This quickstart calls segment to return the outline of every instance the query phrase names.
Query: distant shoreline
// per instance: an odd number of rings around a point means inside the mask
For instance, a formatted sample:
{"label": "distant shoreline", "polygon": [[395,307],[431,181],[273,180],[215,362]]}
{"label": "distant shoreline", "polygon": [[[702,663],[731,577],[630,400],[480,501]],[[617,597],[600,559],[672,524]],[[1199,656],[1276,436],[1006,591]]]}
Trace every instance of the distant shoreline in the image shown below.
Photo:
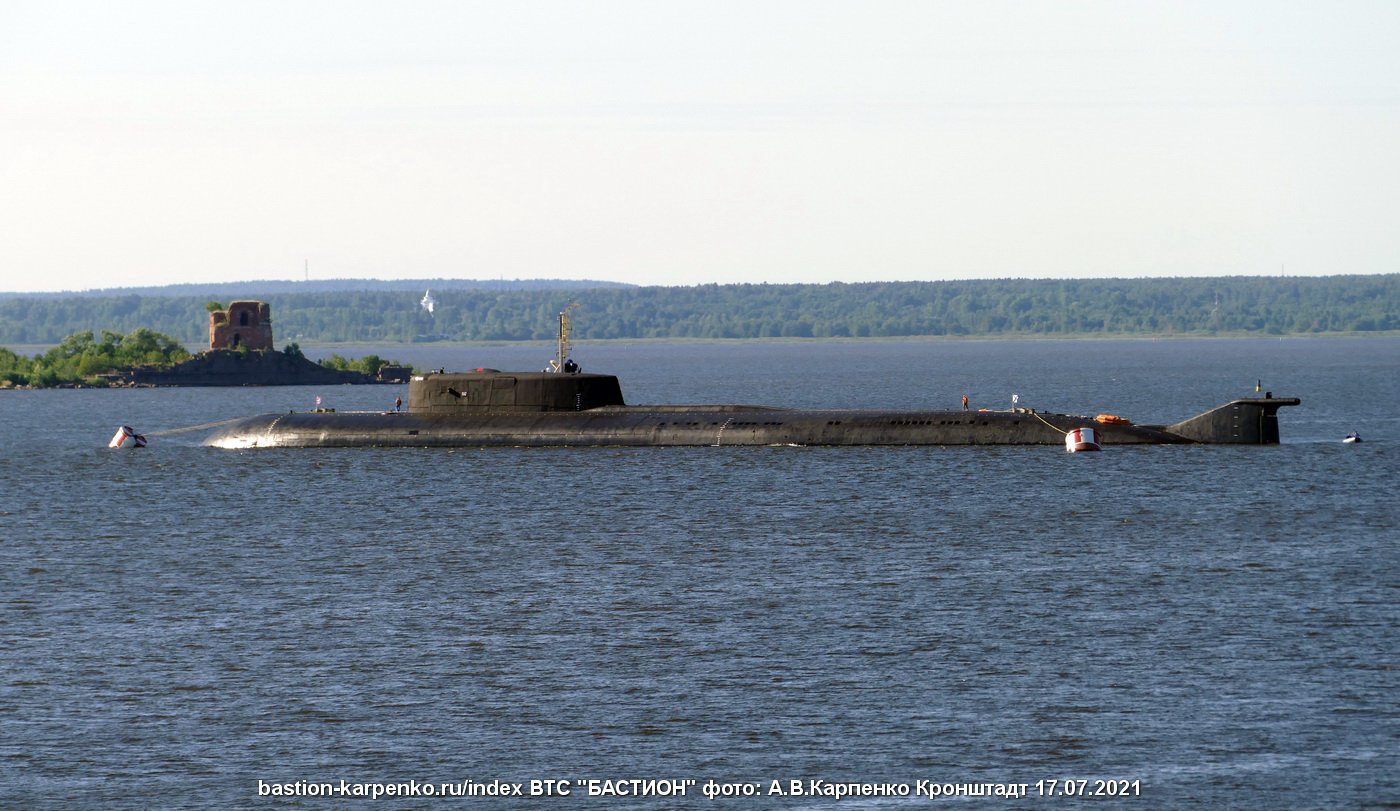
{"label": "distant shoreline", "polygon": [[[1377,338],[1400,337],[1400,330],[1381,331],[1313,332],[1270,334],[1254,332],[1210,333],[1080,333],[1060,335],[1032,334],[942,335],[849,337],[699,338],[668,337],[660,338],[588,338],[574,340],[575,346],[640,344],[648,345],[765,344],[888,343],[998,341],[1150,341],[1173,340],[1240,339],[1276,340],[1307,338]],[[440,341],[436,342],[378,341],[315,342],[300,339],[296,342],[306,351],[336,351],[359,348],[468,347],[554,347],[553,340],[530,340]],[[59,344],[19,344],[0,347],[24,356],[43,354]],[[185,345],[192,353],[207,350],[207,345],[192,343]]]}
{"label": "distant shoreline", "polygon": [[[954,340],[1125,339],[1400,333],[1400,273],[1374,276],[1262,277],[1096,280],[1014,280],[796,285],[708,285],[684,288],[636,288],[461,290],[433,287],[432,311],[423,306],[421,291],[261,292],[252,286],[243,287],[233,300],[267,303],[275,337],[308,345],[363,345],[436,344],[435,338],[495,344],[553,340],[556,314],[577,304],[572,323],[576,340],[780,340],[948,338]],[[42,346],[86,330],[121,333],[147,328],[188,344],[205,340],[209,307],[231,297],[133,295],[0,299],[0,342]]]}

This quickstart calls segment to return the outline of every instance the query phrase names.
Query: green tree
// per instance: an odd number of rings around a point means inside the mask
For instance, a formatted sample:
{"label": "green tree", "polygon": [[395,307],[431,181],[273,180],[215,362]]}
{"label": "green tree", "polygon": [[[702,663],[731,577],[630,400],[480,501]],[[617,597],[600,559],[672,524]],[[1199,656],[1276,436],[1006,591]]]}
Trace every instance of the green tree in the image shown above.
{"label": "green tree", "polygon": [[32,361],[4,347],[0,347],[0,383],[13,386],[15,385],[22,386],[29,383],[33,367]]}
{"label": "green tree", "polygon": [[143,364],[170,365],[189,358],[189,354],[178,342],[167,336],[142,327],[125,336],[108,330],[103,331],[100,340],[90,331],[75,333],[67,337],[57,346],[35,359],[33,373],[40,385],[51,385],[61,382],[93,381],[97,376],[117,372],[130,367]]}

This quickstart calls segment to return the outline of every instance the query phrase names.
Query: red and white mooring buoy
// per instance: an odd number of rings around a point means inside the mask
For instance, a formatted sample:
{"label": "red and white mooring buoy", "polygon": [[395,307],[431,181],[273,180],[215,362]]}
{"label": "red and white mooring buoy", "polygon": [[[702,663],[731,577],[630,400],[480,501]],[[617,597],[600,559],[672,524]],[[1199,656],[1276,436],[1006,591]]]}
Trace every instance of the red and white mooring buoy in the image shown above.
{"label": "red and white mooring buoy", "polygon": [[1085,427],[1072,429],[1067,432],[1065,438],[1066,450],[1070,453],[1084,451],[1098,451],[1102,449],[1097,432],[1092,428]]}
{"label": "red and white mooring buoy", "polygon": [[121,448],[125,447],[138,448],[145,447],[147,443],[146,436],[136,433],[132,427],[124,425],[120,427],[112,439],[109,443],[109,448]]}

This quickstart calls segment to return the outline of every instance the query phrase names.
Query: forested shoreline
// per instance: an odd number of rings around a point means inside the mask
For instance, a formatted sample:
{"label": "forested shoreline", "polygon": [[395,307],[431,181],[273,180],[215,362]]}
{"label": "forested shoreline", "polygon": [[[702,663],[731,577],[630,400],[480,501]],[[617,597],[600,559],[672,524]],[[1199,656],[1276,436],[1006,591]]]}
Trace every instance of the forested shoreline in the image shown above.
{"label": "forested shoreline", "polygon": [[434,290],[435,312],[420,307],[423,290],[435,281],[365,282],[366,289],[296,291],[294,284],[266,290],[251,282],[245,291],[232,292],[234,285],[178,286],[174,295],[148,289],[139,293],[0,295],[0,345],[55,344],[80,331],[149,329],[195,345],[207,340],[209,293],[217,290],[222,296],[269,301],[277,341],[395,343],[432,340],[473,341],[547,340],[553,336],[559,310],[576,303],[575,339],[725,339],[953,336],[988,337],[1369,333],[1400,330],[1400,274],[1315,277],[1259,277],[843,283],[815,285],[705,285],[690,287],[629,287],[551,282],[547,287],[452,287]]}

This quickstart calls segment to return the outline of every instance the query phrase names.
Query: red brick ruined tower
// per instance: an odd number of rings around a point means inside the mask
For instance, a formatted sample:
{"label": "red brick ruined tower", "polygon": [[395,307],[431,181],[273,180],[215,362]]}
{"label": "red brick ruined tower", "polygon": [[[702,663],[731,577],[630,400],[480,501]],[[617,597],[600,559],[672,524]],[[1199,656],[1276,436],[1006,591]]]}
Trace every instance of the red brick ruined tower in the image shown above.
{"label": "red brick ruined tower", "polygon": [[244,347],[250,350],[272,350],[273,342],[269,305],[259,301],[232,301],[227,310],[210,311],[209,349],[233,349]]}

